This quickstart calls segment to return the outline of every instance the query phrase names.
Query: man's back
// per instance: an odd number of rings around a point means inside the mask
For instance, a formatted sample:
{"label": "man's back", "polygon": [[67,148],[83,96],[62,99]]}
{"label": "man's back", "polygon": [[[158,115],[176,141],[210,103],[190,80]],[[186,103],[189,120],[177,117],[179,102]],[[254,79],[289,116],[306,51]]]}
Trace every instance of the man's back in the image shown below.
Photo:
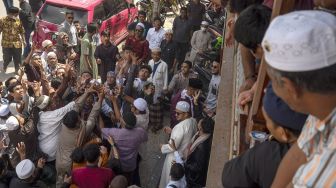
{"label": "man's back", "polygon": [[72,172],[72,180],[74,184],[81,188],[94,188],[92,187],[99,188],[107,188],[114,177],[115,176],[114,172],[110,169],[106,168],[92,167],[86,167],[82,168],[76,169]]}

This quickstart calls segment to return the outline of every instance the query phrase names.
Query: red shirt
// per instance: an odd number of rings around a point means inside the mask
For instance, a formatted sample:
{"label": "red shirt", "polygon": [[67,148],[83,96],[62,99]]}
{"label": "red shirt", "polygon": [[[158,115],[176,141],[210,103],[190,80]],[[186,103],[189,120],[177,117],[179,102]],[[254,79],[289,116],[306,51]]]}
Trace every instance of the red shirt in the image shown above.
{"label": "red shirt", "polygon": [[130,46],[133,50],[137,57],[143,61],[146,61],[146,63],[148,63],[147,60],[149,59],[149,44],[147,40],[139,40],[134,37],[130,38],[129,37],[126,41],[125,46]]}
{"label": "red shirt", "polygon": [[83,167],[85,168],[80,168],[73,170],[72,174],[72,178],[73,184],[77,185],[80,188],[108,188],[112,180],[115,176],[114,172],[110,169],[106,168],[92,167]]}

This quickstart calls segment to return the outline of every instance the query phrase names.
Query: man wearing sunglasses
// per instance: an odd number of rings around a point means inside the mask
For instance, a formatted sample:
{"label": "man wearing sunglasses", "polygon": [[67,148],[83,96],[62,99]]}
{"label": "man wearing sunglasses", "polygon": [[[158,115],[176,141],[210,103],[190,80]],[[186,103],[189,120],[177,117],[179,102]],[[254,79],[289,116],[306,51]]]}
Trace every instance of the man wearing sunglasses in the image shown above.
{"label": "man wearing sunglasses", "polygon": [[64,32],[68,34],[69,38],[69,44],[72,46],[77,46],[77,31],[75,26],[73,22],[74,18],[74,13],[72,12],[66,12],[65,15],[65,20],[61,25],[59,29],[59,32]]}

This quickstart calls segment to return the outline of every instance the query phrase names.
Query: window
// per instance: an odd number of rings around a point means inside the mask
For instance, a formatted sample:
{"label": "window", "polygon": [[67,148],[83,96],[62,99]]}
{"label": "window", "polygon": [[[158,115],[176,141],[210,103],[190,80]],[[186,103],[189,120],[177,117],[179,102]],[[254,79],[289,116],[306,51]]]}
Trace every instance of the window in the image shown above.
{"label": "window", "polygon": [[102,20],[106,18],[106,14],[105,9],[103,4],[100,4],[96,6],[94,10],[93,20],[95,21],[100,20]]}
{"label": "window", "polygon": [[117,14],[125,9],[127,9],[127,2],[124,0],[105,0],[103,4],[104,4],[106,11],[107,13],[108,11],[108,17],[110,17],[116,14]]}
{"label": "window", "polygon": [[78,20],[79,21],[81,25],[86,25],[88,19],[86,10],[75,9],[71,8],[61,7],[54,5],[50,4],[46,4],[43,8],[43,9],[39,15],[42,20],[52,23],[60,25],[65,19],[65,12],[70,11],[72,11],[74,14],[74,20]]}

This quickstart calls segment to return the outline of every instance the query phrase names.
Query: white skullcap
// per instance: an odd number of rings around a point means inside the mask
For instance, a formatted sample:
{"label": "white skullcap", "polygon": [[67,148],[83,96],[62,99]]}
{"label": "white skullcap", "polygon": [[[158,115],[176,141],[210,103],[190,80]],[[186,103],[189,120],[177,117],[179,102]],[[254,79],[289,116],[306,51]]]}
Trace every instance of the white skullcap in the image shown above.
{"label": "white skullcap", "polygon": [[138,22],[136,26],[139,26],[143,28],[144,30],[145,28],[144,24],[139,22],[139,24]]}
{"label": "white skullcap", "polygon": [[9,106],[8,104],[7,104],[0,104],[0,116],[4,116],[8,115],[9,111],[10,113]]}
{"label": "white skullcap", "polygon": [[9,104],[9,111],[10,111],[12,115],[18,115],[19,113],[17,110],[17,103],[13,102]]}
{"label": "white skullcap", "polygon": [[140,111],[146,111],[147,107],[147,103],[146,100],[145,100],[142,98],[136,98],[138,99],[134,100],[133,104],[136,109]]}
{"label": "white skullcap", "polygon": [[172,29],[168,29],[164,32],[166,33],[170,33],[173,34],[173,30]]}
{"label": "white skullcap", "polygon": [[161,48],[157,47],[154,48],[150,50],[153,52],[161,52]]}
{"label": "white skullcap", "polygon": [[44,40],[42,43],[42,47],[45,48],[48,46],[53,44],[51,40]]}
{"label": "white skullcap", "polygon": [[299,72],[315,70],[330,66],[336,63],[336,17],[329,13],[313,10],[315,11],[297,11],[281,16],[276,17],[271,23],[265,34],[262,45],[264,51],[265,59],[270,66],[276,69],[289,72]]}
{"label": "white skullcap", "polygon": [[188,103],[185,101],[179,101],[176,106],[176,110],[178,110],[184,112],[189,112],[190,107],[189,103]]}
{"label": "white skullcap", "polygon": [[41,95],[43,96],[38,97],[36,101],[36,105],[39,109],[43,110],[45,108],[49,105],[50,97],[45,95]]}
{"label": "white skullcap", "polygon": [[10,131],[15,130],[19,128],[19,123],[18,119],[14,116],[10,116],[6,121],[6,131]]}
{"label": "white skullcap", "polygon": [[209,23],[207,21],[203,21],[202,20],[201,25],[209,26]]}
{"label": "white skullcap", "polygon": [[47,58],[52,57],[57,58],[57,56],[55,52],[50,52],[47,54]]}
{"label": "white skullcap", "polygon": [[32,176],[34,172],[35,168],[35,166],[33,162],[28,159],[26,159],[22,160],[16,167],[16,171],[17,175],[20,179],[24,179],[23,180],[28,178]]}

